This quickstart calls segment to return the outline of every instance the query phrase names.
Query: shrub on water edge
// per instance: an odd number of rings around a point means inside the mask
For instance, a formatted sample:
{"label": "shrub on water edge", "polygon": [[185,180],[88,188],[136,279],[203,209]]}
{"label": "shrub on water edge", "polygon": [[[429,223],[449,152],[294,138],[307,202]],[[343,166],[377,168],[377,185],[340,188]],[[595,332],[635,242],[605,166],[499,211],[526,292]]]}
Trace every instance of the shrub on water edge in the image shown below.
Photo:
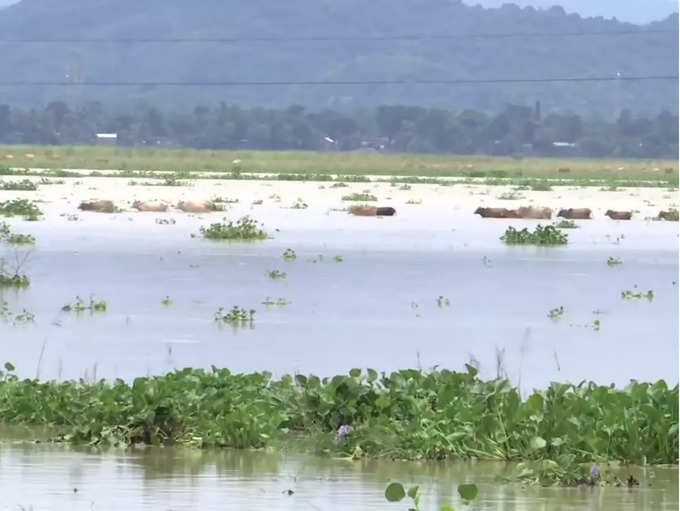
{"label": "shrub on water edge", "polygon": [[227,224],[223,223],[216,223],[212,224],[207,228],[201,227],[201,232],[205,239],[242,241],[266,239],[268,235],[264,230],[260,228],[255,220],[247,216],[245,216],[235,222],[231,221]]}

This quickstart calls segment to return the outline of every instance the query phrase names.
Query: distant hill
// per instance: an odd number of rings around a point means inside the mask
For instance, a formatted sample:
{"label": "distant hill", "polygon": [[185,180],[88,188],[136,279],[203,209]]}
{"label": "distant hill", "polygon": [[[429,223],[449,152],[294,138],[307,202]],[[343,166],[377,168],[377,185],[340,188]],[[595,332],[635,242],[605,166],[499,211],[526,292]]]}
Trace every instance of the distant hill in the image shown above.
{"label": "distant hill", "polygon": [[[0,81],[243,81],[430,79],[532,78],[586,76],[677,75],[677,34],[651,33],[640,35],[556,37],[537,37],[386,40],[350,40],[353,36],[385,36],[409,34],[485,34],[676,30],[677,14],[643,27],[600,18],[585,19],[556,7],[544,11],[510,5],[492,9],[466,5],[458,0],[290,0],[285,2],[218,0],[24,0],[0,11],[0,33],[3,39],[22,38],[159,38],[349,36],[345,41],[299,41],[161,44],[65,43],[0,43],[3,58]],[[299,103],[315,108],[353,109],[377,104],[396,103],[496,110],[508,103],[530,104],[539,99],[546,108],[610,116],[627,106],[637,112],[658,113],[662,108],[678,109],[677,83],[654,81],[617,83],[442,85],[278,86],[202,87],[0,87],[0,102],[25,105],[44,104],[53,99],[80,102],[92,99],[130,105],[143,100],[163,108],[193,108],[196,104],[223,101],[253,105],[278,106]]]}

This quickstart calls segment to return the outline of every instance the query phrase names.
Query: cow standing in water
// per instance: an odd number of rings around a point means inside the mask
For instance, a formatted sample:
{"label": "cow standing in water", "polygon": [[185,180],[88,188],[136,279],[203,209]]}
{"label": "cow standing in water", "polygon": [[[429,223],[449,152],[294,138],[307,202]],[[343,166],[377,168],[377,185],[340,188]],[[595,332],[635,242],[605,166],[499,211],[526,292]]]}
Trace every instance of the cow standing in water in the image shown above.
{"label": "cow standing in water", "polygon": [[592,211],[588,208],[571,208],[567,209],[561,209],[556,216],[561,217],[568,219],[591,219],[591,215]]}
{"label": "cow standing in water", "polygon": [[478,207],[474,213],[474,214],[478,214],[483,218],[520,218],[515,211],[505,208],[490,208]]}
{"label": "cow standing in water", "polygon": [[632,212],[628,211],[621,211],[607,210],[607,211],[604,216],[607,216],[614,220],[630,220],[632,217]]}

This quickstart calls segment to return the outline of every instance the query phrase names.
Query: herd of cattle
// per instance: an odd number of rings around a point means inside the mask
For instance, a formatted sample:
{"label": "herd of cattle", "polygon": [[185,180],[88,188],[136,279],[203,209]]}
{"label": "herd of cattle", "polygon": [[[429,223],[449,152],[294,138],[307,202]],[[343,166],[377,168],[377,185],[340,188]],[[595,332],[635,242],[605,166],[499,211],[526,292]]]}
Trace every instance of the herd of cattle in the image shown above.
{"label": "herd of cattle", "polygon": [[[548,207],[520,207],[516,209],[479,207],[474,213],[484,218],[527,219],[552,219],[553,211]],[[204,213],[221,210],[213,201],[180,201],[176,206],[179,211],[194,213]],[[351,214],[361,216],[393,216],[397,211],[392,207],[379,207],[362,205],[360,206],[353,206],[348,210]],[[112,201],[108,200],[83,201],[78,208],[84,211],[106,211],[111,212],[116,210]],[[556,217],[562,217],[566,219],[591,219],[592,211],[588,208],[569,208],[559,210]],[[165,212],[169,209],[167,203],[150,201],[135,201],[131,206],[139,211],[152,212]],[[605,216],[615,220],[630,220],[633,215],[633,211],[623,211],[607,210]],[[659,212],[657,219],[672,220],[677,221],[677,212],[668,210]]]}

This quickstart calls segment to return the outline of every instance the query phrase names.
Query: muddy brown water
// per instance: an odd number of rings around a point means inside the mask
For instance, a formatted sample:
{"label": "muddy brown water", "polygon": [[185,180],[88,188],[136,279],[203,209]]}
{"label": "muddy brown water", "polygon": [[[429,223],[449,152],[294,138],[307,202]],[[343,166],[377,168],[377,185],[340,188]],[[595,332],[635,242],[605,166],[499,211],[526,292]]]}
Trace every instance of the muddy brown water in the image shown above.
{"label": "muddy brown water", "polygon": [[[45,444],[0,444],[0,510],[32,509],[36,511],[97,511],[226,510],[406,510],[406,503],[386,503],[383,494],[389,480],[421,485],[423,510],[435,510],[446,504],[455,504],[458,509],[518,511],[572,511],[594,510],[603,511],[676,510],[678,506],[678,468],[626,469],[640,479],[640,488],[558,488],[524,487],[499,482],[496,478],[506,473],[511,467],[498,463],[417,463],[337,460],[304,455],[229,450],[209,451],[162,448],[103,452],[80,450]],[[457,484],[473,482],[479,486],[479,498],[470,507],[461,505],[456,492]]]}

